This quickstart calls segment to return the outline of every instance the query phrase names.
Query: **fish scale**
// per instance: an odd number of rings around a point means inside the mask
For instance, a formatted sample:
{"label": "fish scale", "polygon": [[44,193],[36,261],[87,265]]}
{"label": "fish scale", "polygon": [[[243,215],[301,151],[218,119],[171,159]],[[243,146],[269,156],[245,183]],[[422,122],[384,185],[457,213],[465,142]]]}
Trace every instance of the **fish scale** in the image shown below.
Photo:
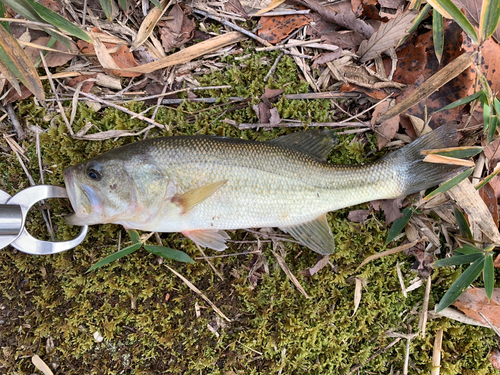
{"label": "fish scale", "polygon": [[334,240],[325,216],[327,212],[372,200],[401,197],[433,186],[453,176],[461,167],[423,162],[422,150],[456,145],[456,129],[448,124],[424,136],[407,146],[372,164],[360,165],[334,165],[323,160],[335,144],[331,131],[316,130],[296,133],[263,143],[246,140],[206,136],[187,136],[155,138],[120,147],[65,171],[65,181],[75,214],[66,220],[75,224],[94,224],[108,222],[123,224],[126,228],[162,232],[181,232],[201,245],[220,250],[224,249],[227,236],[223,230],[270,227],[279,227],[305,245],[322,254],[333,252]]}

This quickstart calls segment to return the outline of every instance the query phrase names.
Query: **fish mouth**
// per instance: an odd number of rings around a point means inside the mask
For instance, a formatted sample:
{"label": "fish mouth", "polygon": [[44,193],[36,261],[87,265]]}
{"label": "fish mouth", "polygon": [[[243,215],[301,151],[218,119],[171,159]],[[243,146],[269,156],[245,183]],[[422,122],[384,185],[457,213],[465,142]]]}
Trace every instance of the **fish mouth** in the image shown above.
{"label": "fish mouth", "polygon": [[71,225],[88,225],[97,224],[102,222],[103,206],[96,194],[93,188],[78,181],[75,175],[76,170],[72,167],[68,167],[63,174],[64,179],[69,200],[73,208],[74,213],[65,216],[64,218],[67,223]]}

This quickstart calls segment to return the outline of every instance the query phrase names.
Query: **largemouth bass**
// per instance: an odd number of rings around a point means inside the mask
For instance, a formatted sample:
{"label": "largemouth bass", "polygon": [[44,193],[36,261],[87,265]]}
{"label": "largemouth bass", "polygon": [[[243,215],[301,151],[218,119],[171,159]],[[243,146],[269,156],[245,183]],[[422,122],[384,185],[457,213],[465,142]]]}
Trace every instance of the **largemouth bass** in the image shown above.
{"label": "largemouth bass", "polygon": [[105,223],[121,224],[127,229],[162,232],[181,232],[199,245],[217,250],[225,250],[228,237],[225,230],[252,228],[277,227],[293,236],[300,243],[321,254],[331,254],[334,250],[334,237],[325,217],[327,212],[373,200],[402,197],[431,187],[448,179],[463,168],[449,165],[423,162],[422,150],[449,147],[457,144],[455,126],[445,125],[370,165],[337,165],[326,162],[326,158],[336,142],[332,131],[314,130],[294,133],[265,143],[212,136],[183,136],[148,139],[117,148],[64,171],[65,184],[75,213],[67,217],[67,222],[76,225],[89,225]]}

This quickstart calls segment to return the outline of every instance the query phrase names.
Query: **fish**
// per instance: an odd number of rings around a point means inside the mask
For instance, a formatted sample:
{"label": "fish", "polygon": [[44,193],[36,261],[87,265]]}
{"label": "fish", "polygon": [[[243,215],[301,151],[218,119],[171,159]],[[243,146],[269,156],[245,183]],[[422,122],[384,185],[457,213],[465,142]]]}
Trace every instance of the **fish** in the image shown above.
{"label": "fish", "polygon": [[421,151],[457,146],[457,132],[454,123],[438,128],[403,147],[372,163],[357,165],[339,165],[327,162],[326,158],[337,143],[335,132],[328,130],[309,130],[297,132],[264,142],[205,135],[160,137],[127,144],[64,170],[64,181],[74,213],[65,217],[70,225],[120,224],[127,229],[167,233],[180,232],[199,245],[220,251],[227,248],[228,230],[256,228],[278,228],[292,236],[301,244],[322,255],[333,254],[335,246],[334,236],[327,220],[328,212],[374,200],[398,198],[427,189],[447,180],[464,169],[459,166],[424,162]]}

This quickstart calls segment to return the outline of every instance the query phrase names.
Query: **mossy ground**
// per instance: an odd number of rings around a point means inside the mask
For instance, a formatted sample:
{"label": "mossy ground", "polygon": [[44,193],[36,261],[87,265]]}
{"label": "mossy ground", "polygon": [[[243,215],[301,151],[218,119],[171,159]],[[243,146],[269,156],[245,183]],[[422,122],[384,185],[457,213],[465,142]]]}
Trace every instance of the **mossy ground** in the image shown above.
{"label": "mossy ground", "polygon": [[[117,225],[103,225],[92,227],[86,240],[74,250],[51,256],[29,256],[8,248],[0,252],[0,373],[30,374],[35,372],[30,356],[37,354],[46,362],[56,365],[55,374],[275,374],[281,370],[283,374],[345,374],[393,341],[385,333],[390,330],[403,333],[416,332],[424,288],[410,293],[406,300],[402,295],[396,273],[396,263],[401,262],[406,281],[411,280],[410,261],[402,254],[390,256],[370,263],[357,273],[355,268],[368,256],[385,249],[386,228],[382,225],[383,215],[378,213],[362,225],[347,221],[348,209],[329,214],[329,220],[336,238],[336,252],[330,259],[336,270],[327,267],[311,278],[301,276],[300,271],[314,265],[317,259],[315,254],[292,243],[285,243],[285,260],[311,298],[304,298],[277,265],[269,244],[264,243],[262,249],[270,270],[252,287],[247,276],[255,255],[211,259],[226,279],[222,282],[203,260],[190,265],[164,261],[192,282],[233,321],[223,324],[211,308],[151,254],[141,251],[89,274],[84,272],[98,260],[116,251],[120,233],[125,246],[127,239],[125,231]],[[255,98],[244,108],[222,114],[226,107],[204,110],[209,106],[185,102],[176,109],[159,109],[157,120],[172,127],[169,131],[152,130],[148,135],[213,134],[264,141],[290,131],[286,129],[267,131],[240,131],[222,122],[225,117],[242,122],[257,122],[252,106],[265,88],[284,88],[286,93],[308,92],[308,85],[299,79],[292,61],[284,56],[270,81],[265,86],[262,80],[277,54],[256,55],[237,62],[228,57],[229,68],[196,78],[203,85],[232,85],[231,89],[196,92],[203,97],[219,96],[222,104],[230,95]],[[414,338],[410,344],[410,374],[429,373],[435,331],[444,329],[442,374],[496,374],[488,360],[488,352],[495,344],[491,331],[441,319],[428,322],[426,339]],[[131,137],[102,141],[77,141],[68,136],[66,128],[60,119],[50,122],[50,116],[29,101],[19,105],[19,116],[47,130],[41,137],[41,153],[46,184],[62,185],[63,168],[123,144],[139,140]],[[95,114],[81,103],[73,128],[76,133],[89,119],[102,131],[113,129],[141,130],[144,124],[112,108]],[[282,98],[276,105],[282,118],[294,118],[309,121],[328,121],[333,109],[328,100],[310,101],[290,101]],[[7,151],[5,140],[1,140],[0,187],[12,194],[30,185],[16,157]],[[407,343],[403,340],[361,368],[360,373],[383,374],[402,370]],[[351,143],[351,136],[343,139],[329,158],[336,163],[366,162],[364,155],[376,148],[371,135],[367,144]],[[459,270],[442,269],[433,273],[432,307],[459,274]],[[74,229],[67,227],[60,215],[69,211],[69,202],[51,203],[58,240],[74,236]],[[178,234],[163,234],[164,245],[185,251],[193,257],[199,255],[193,243]],[[28,139],[21,144],[27,152],[27,166],[35,181],[40,182],[34,139]],[[367,282],[358,312],[353,316],[354,276],[363,278]],[[35,209],[27,223],[31,232],[46,236],[45,224]],[[256,245],[233,243],[227,253],[254,250]],[[243,231],[230,234],[233,240],[254,239]],[[146,108],[142,103],[132,103],[129,107],[138,113]],[[98,344],[92,336],[97,330],[105,339]],[[201,317],[196,316],[195,303],[201,305]],[[208,323],[216,329],[218,336],[207,328]],[[53,350],[46,342],[53,340]]]}

